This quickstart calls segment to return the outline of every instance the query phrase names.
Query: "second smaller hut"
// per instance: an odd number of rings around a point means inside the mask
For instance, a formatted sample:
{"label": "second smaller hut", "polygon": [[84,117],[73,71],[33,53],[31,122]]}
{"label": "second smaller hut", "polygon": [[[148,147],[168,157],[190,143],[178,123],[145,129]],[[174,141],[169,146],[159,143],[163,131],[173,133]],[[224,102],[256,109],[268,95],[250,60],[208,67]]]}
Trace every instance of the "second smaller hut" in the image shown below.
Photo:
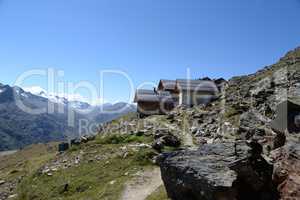
{"label": "second smaller hut", "polygon": [[137,103],[137,110],[141,118],[142,117],[157,114],[165,114],[171,111],[174,107],[174,101],[171,94],[167,91],[163,91],[151,90],[140,89],[136,91],[134,102]]}

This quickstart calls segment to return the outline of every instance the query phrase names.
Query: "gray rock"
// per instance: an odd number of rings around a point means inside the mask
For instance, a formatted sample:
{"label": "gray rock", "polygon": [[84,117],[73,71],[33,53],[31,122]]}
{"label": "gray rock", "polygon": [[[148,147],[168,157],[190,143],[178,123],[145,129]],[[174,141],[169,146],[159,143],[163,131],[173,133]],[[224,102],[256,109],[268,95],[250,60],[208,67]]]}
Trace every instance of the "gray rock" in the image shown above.
{"label": "gray rock", "polygon": [[179,147],[181,144],[181,142],[179,138],[171,134],[166,134],[168,135],[163,135],[160,137],[159,137],[153,142],[152,147],[154,149],[160,152],[161,152],[161,150],[165,147],[163,146],[175,147]]}
{"label": "gray rock", "polygon": [[163,136],[161,139],[163,140],[163,144],[167,146],[174,147],[179,147],[181,144],[181,142],[179,138],[178,137],[171,134],[170,134]]}
{"label": "gray rock", "polygon": [[163,141],[161,139],[157,139],[153,142],[152,147],[152,148],[158,151],[159,152],[161,152],[164,147]]}
{"label": "gray rock", "polygon": [[261,157],[257,158],[249,154],[250,149],[245,143],[222,143],[218,144],[205,144],[196,151],[187,150],[164,155],[160,160],[160,164],[163,180],[169,197],[173,200],[249,200],[247,199],[272,200],[277,199],[277,194],[272,185],[272,177],[273,167],[269,164]]}
{"label": "gray rock", "polygon": [[239,133],[241,134],[242,138],[247,140],[252,138],[255,137],[260,137],[265,136],[266,132],[265,131],[265,127],[268,127],[270,123],[270,119],[269,119],[266,117],[257,112],[253,111],[249,111],[242,114],[240,118],[240,122]]}

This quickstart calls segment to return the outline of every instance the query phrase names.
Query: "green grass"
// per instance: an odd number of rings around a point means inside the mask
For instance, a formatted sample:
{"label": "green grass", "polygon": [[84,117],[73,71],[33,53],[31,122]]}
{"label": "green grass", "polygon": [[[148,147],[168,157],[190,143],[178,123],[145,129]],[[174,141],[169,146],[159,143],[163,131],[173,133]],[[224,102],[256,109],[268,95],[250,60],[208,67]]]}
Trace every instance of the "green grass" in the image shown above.
{"label": "green grass", "polygon": [[[145,147],[137,147],[141,143],[150,145],[154,140],[153,136],[133,134],[125,134],[113,133],[115,134],[98,135],[95,140],[79,145],[71,147],[71,149],[60,155],[57,154],[57,144],[53,144],[51,148],[47,145],[35,145],[16,154],[17,156],[10,156],[10,159],[0,163],[0,179],[7,180],[9,175],[14,180],[21,176],[23,177],[17,188],[14,192],[18,195],[16,200],[100,200],[118,200],[124,190],[125,184],[133,178],[137,172],[153,167],[153,159],[158,153],[151,148]],[[159,190],[155,191],[149,198],[153,200],[158,199],[163,200],[167,200],[163,187]],[[40,173],[45,165],[52,167],[57,167],[58,171],[52,172],[51,176]],[[67,159],[67,163],[73,163],[76,156],[80,156],[80,164],[77,165],[73,164],[70,167],[62,169],[65,164],[63,160]],[[164,152],[174,151],[176,149],[169,147],[165,147]],[[134,114],[125,117],[128,118],[135,118]],[[55,166],[55,161],[59,161],[59,167]],[[164,122],[164,117],[158,117],[161,118],[160,123]],[[117,121],[112,123],[119,123]]]}
{"label": "green grass", "polygon": [[111,134],[109,135],[101,136],[96,139],[96,142],[100,144],[119,144],[136,143],[149,143],[153,141],[153,137],[149,136],[139,136],[127,134],[120,135],[118,134]]}
{"label": "green grass", "polygon": [[[123,186],[128,177],[124,176],[126,172],[131,170],[132,161],[128,160],[110,159],[110,163],[106,165],[105,163],[88,163],[82,164],[78,167],[73,167],[69,169],[60,171],[56,173],[51,177],[44,175],[35,174],[22,183],[22,184],[19,188],[19,199],[26,200],[32,200],[57,199],[61,198],[66,199],[80,199],[84,200],[87,196],[90,199],[118,199],[123,188]],[[69,184],[68,190],[64,191],[65,184]],[[111,184],[113,180],[116,183]]]}
{"label": "green grass", "polygon": [[164,146],[162,150],[162,152],[167,153],[176,151],[181,147],[176,147]]}
{"label": "green grass", "polygon": [[134,160],[139,163],[140,166],[152,165],[153,163],[152,161],[153,157],[157,155],[157,153],[152,149],[140,149],[134,156]]}
{"label": "green grass", "polygon": [[25,176],[34,172],[39,169],[42,165],[51,159],[56,156],[57,150],[57,143],[46,144],[39,144],[30,146],[12,155],[5,157],[0,157],[0,179],[8,181],[23,176]]}
{"label": "green grass", "polygon": [[133,112],[134,113],[130,113],[126,115],[120,117],[111,121],[110,124],[118,124],[122,121],[131,121],[138,118],[137,113]]}
{"label": "green grass", "polygon": [[[79,150],[75,149],[70,150],[63,156],[71,158],[79,154],[80,151],[84,151],[85,155],[81,160],[80,165],[61,170],[54,172],[52,176],[47,176],[36,171],[23,180],[18,189],[18,200],[55,200],[59,199],[70,200],[97,200],[101,199],[110,200],[118,200],[124,188],[125,183],[132,178],[132,175],[138,171],[153,165],[152,159],[156,154],[154,150],[147,148],[141,148],[137,151],[132,149],[128,149],[128,153],[126,157],[120,154],[120,149],[125,146],[132,142],[143,141],[150,139],[143,136],[128,137],[110,136],[98,138],[96,140],[80,146]],[[90,159],[95,157],[95,155],[100,155],[104,156],[104,159],[99,161],[88,162]],[[66,183],[68,186],[68,190],[64,191]],[[92,153],[96,151],[100,153]]]}

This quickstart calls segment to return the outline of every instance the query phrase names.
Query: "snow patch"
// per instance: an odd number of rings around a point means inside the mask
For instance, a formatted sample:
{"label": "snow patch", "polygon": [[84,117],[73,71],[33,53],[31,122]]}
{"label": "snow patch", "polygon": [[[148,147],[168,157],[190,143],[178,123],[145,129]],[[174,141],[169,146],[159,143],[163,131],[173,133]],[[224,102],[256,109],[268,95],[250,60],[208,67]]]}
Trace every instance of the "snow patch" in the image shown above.
{"label": "snow patch", "polygon": [[73,94],[61,93],[50,93],[46,90],[39,86],[33,86],[31,87],[27,87],[23,88],[24,90],[33,94],[39,96],[46,98],[55,103],[67,104],[69,102],[77,102],[73,104],[75,107],[80,108],[83,106],[86,106],[83,104],[89,104],[92,106],[99,106],[105,103],[105,102],[102,98],[98,98],[94,100],[89,100],[91,99],[86,98],[81,95],[77,93]]}
{"label": "snow patch", "polygon": [[28,98],[28,95],[25,93],[21,93],[21,97],[22,95],[23,97]]}

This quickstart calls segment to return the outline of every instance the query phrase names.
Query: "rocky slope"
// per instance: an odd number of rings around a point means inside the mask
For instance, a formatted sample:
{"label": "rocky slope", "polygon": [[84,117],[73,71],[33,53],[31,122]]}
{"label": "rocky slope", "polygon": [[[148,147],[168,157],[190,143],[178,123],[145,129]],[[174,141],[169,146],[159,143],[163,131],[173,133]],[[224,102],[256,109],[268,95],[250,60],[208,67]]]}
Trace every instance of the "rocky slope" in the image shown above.
{"label": "rocky slope", "polygon": [[[190,115],[196,124],[191,131],[201,147],[195,151],[186,151],[164,155],[160,162],[163,178],[169,197],[175,200],[206,199],[259,199],[263,200],[274,199],[299,199],[300,175],[297,167],[300,163],[298,148],[300,144],[299,129],[288,132],[287,131],[279,132],[272,127],[272,120],[284,113],[277,113],[277,106],[282,102],[289,99],[295,103],[299,103],[300,91],[300,47],[290,52],[277,63],[251,75],[231,78],[225,86],[218,100],[205,108],[201,108]],[[249,146],[251,150],[240,159],[237,149],[240,142],[250,141],[254,141],[244,147]],[[289,114],[285,113],[280,119],[279,123],[289,120]],[[300,112],[293,108],[294,115],[299,116]],[[296,119],[292,118],[292,123],[296,123]],[[226,146],[231,144],[231,149]]]}

